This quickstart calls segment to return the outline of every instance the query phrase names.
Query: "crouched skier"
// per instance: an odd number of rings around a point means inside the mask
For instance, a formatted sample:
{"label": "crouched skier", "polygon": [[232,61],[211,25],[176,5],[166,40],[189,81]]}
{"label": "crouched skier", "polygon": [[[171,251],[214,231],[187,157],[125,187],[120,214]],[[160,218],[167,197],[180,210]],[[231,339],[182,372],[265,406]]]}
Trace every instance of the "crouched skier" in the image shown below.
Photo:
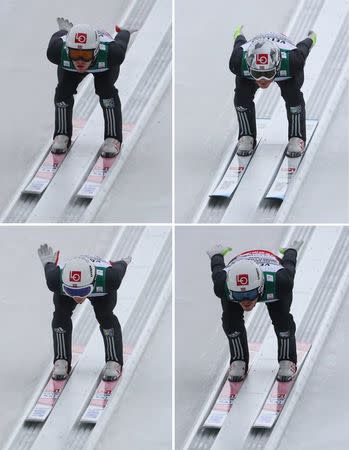
{"label": "crouched skier", "polygon": [[290,310],[292,302],[292,294],[296,269],[297,253],[303,242],[295,240],[284,252],[282,260],[267,250],[252,250],[239,254],[226,265],[223,257],[232,249],[219,244],[207,251],[211,261],[212,278],[216,296],[220,298],[223,311],[222,318],[223,329],[228,339],[230,351],[230,367],[228,377],[230,381],[242,381],[247,374],[249,361],[247,334],[244,322],[244,311],[251,311],[257,303],[265,303],[277,337],[279,369],[277,375],[278,381],[290,381],[296,372],[297,364],[296,341],[295,337],[296,325]]}
{"label": "crouched skier", "polygon": [[88,298],[93,306],[96,318],[99,323],[104,343],[106,364],[103,373],[103,380],[110,381],[118,379],[121,374],[123,363],[122,333],[120,324],[113,312],[117,302],[117,290],[120,286],[128,265],[132,261],[130,256],[115,262],[108,262],[98,257],[86,256],[76,257],[66,262],[62,268],[58,264],[59,251],[54,252],[47,244],[42,244],[38,250],[39,256],[44,268],[46,281],[49,290],[53,292],[53,301],[55,309],[53,315],[52,325],[54,356],[54,365],[52,379],[65,379],[71,370],[72,350],[72,335],[73,327],[71,317],[77,305],[82,303]]}
{"label": "crouched skier", "polygon": [[54,139],[51,148],[51,153],[65,153],[70,146],[73,128],[72,123],[74,96],[77,92],[77,88],[80,83],[90,72],[93,76],[96,93],[99,97],[104,117],[104,142],[101,148],[101,155],[105,157],[114,157],[120,152],[122,141],[122,119],[120,98],[114,85],[119,76],[120,66],[124,60],[131,33],[137,30],[122,30],[116,26],[118,32],[114,40],[107,32],[98,30],[87,24],[79,24],[74,26],[67,19],[57,18],[59,30],[52,35],[47,50],[47,57],[52,63],[57,65],[58,84],[56,88],[54,99],[55,107],[55,122]]}
{"label": "crouched skier", "polygon": [[234,103],[239,125],[239,131],[237,151],[238,156],[248,156],[252,154],[255,147],[257,138],[255,105],[254,101],[255,93],[259,88],[266,89],[275,81],[279,87],[286,106],[288,125],[288,142],[286,153],[288,157],[299,157],[304,153],[306,138],[306,107],[301,89],[304,82],[304,67],[311,48],[316,44],[317,36],[313,31],[309,31],[307,38],[295,45],[284,35],[279,33],[266,33],[258,35],[248,42],[242,32],[243,26],[238,26],[234,33],[234,46],[229,63],[230,71],[236,75]]}

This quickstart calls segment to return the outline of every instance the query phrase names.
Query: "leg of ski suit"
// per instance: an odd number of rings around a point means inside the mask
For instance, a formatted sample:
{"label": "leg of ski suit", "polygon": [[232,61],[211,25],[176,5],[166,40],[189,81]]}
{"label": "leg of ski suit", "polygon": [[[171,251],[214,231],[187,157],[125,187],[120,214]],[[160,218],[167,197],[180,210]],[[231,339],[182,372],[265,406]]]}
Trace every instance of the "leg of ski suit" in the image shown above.
{"label": "leg of ski suit", "polygon": [[256,127],[256,116],[254,98],[256,92],[258,88],[257,84],[252,80],[242,77],[236,76],[236,86],[235,90],[234,103],[238,119],[239,127],[239,139],[243,136],[252,136],[254,139],[254,143],[256,143],[257,132]]}
{"label": "leg of ski suit", "polygon": [[305,143],[306,139],[306,114],[304,98],[301,89],[304,82],[304,71],[301,71],[293,78],[283,81],[277,82],[280,88],[282,97],[285,101],[288,121],[288,139],[295,137],[301,138]]}
{"label": "leg of ski suit", "polygon": [[246,362],[246,368],[248,367],[249,361],[249,354],[246,329],[244,322],[244,312],[242,308],[238,303],[232,302],[222,299],[221,302],[223,310],[222,319],[222,325],[229,342],[230,354],[230,363],[236,360],[242,360]]}
{"label": "leg of ski suit", "polygon": [[[292,302],[292,290],[290,292],[278,301],[267,304],[269,314],[272,321],[278,342],[278,361],[283,360],[289,360],[297,364],[297,357],[295,333],[296,331],[296,325],[290,310]],[[285,257],[281,261],[281,263],[285,269],[284,275],[292,280],[295,278],[295,265]]]}
{"label": "leg of ski suit", "polygon": [[123,363],[123,351],[121,327],[117,317],[112,313],[116,305],[116,292],[99,297],[91,298],[90,301],[93,306],[96,318],[100,325],[100,330],[103,338],[105,349],[105,361],[117,361],[122,367]]}
{"label": "leg of ski suit", "polygon": [[105,72],[94,74],[95,93],[100,97],[100,102],[103,112],[105,125],[104,134],[104,139],[109,137],[117,139],[122,144],[122,119],[121,104],[118,92],[114,85],[119,75],[119,67],[112,67],[111,69]]}
{"label": "leg of ski suit", "polygon": [[74,100],[74,96],[77,92],[77,88],[79,84],[88,73],[83,73],[71,72],[58,67],[57,72],[58,80],[58,84],[56,88],[54,100],[55,106],[55,126],[54,137],[61,134],[67,136],[71,139],[73,127],[72,124],[72,119]]}
{"label": "leg of ski suit", "polygon": [[53,314],[52,327],[54,350],[54,362],[58,359],[63,359],[68,361],[68,369],[70,372],[72,355],[72,322],[71,318],[74,310],[77,304],[72,298],[55,293],[54,294],[53,299],[55,310]]}
{"label": "leg of ski suit", "polygon": [[292,301],[292,297],[289,299],[283,299],[276,302],[267,304],[269,314],[272,321],[278,342],[278,361],[283,360],[289,360],[297,364],[296,340],[295,337],[296,326],[292,314],[290,314],[290,308]]}

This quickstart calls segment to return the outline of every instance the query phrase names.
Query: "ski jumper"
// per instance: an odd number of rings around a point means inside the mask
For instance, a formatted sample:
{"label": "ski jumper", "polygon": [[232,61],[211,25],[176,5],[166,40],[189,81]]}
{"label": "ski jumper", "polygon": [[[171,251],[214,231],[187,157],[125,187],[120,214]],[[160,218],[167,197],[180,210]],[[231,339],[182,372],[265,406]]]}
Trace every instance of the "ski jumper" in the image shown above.
{"label": "ski jumper", "polygon": [[[253,40],[260,38],[265,38],[270,40],[280,48],[281,54],[281,63],[274,80],[278,85],[285,103],[286,107],[288,123],[288,138],[297,137],[306,141],[306,115],[305,104],[301,88],[304,82],[304,69],[305,63],[313,43],[311,39],[307,38],[295,45],[282,34],[274,33],[267,33],[256,36]],[[258,86],[256,82],[251,76],[247,65],[246,58],[247,51],[252,41],[247,41],[243,35],[239,35],[234,42],[234,47],[230,58],[229,65],[230,71],[236,75],[236,82],[234,102],[239,124],[239,138],[243,136],[252,136],[255,144],[257,139],[256,122],[256,116],[254,99]]]}
{"label": "ski jumper", "polygon": [[296,326],[290,310],[292,302],[292,295],[293,285],[296,269],[297,252],[293,249],[287,249],[282,259],[265,250],[257,250],[245,252],[235,257],[226,267],[223,255],[217,254],[211,258],[212,279],[214,284],[214,292],[221,300],[223,312],[222,317],[222,325],[229,342],[230,354],[230,362],[237,360],[242,360],[246,362],[248,368],[249,356],[246,328],[244,322],[244,311],[239,303],[232,300],[227,285],[227,270],[232,263],[241,259],[249,259],[259,265],[263,272],[264,278],[264,288],[263,295],[257,300],[266,304],[278,341],[278,360],[289,360],[297,364],[296,343],[295,336]]}
{"label": "ski jumper", "polygon": [[[109,263],[98,257],[88,257],[96,268],[96,279],[93,292],[88,297],[93,307],[96,318],[99,323],[105,349],[105,361],[117,361],[122,367],[123,363],[122,336],[121,327],[117,317],[112,313],[117,303],[117,291],[125,274],[127,266],[126,261],[120,261]],[[47,263],[45,266],[45,272],[46,282],[49,290],[53,292],[53,300],[55,308],[53,315],[52,327],[54,350],[54,362],[58,359],[63,359],[68,361],[70,371],[72,352],[72,322],[71,317],[77,305],[74,299],[64,294],[62,289],[61,268],[53,263]]]}
{"label": "ski jumper", "polygon": [[59,134],[68,136],[71,140],[72,132],[72,117],[74,101],[74,96],[77,92],[77,88],[81,81],[91,72],[94,78],[95,92],[99,97],[104,117],[104,139],[109,137],[117,139],[121,144],[122,140],[122,120],[121,105],[118,91],[114,85],[119,75],[120,66],[124,60],[130,36],[129,32],[125,30],[119,31],[114,40],[108,33],[101,31],[97,31],[100,37],[100,49],[95,59],[87,71],[83,73],[79,73],[74,67],[72,62],[68,57],[68,52],[65,44],[67,31],[61,30],[52,35],[47,50],[47,57],[52,63],[57,65],[58,84],[56,88],[54,100],[55,106],[55,124],[54,137]]}

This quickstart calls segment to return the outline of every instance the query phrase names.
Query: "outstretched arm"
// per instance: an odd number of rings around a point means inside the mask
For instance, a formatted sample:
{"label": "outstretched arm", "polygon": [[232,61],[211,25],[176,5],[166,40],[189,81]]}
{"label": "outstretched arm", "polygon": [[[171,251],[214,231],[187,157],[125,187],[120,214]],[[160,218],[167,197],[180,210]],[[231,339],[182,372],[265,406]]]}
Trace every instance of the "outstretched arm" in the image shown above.
{"label": "outstretched arm", "polygon": [[63,40],[60,38],[68,33],[66,30],[59,30],[53,34],[49,42],[49,44],[47,50],[47,57],[51,63],[59,65],[60,62],[62,46],[63,46]]}
{"label": "outstretched arm", "polygon": [[45,274],[46,282],[47,286],[50,291],[55,292],[60,291],[61,287],[60,267],[53,263],[50,262],[45,265],[44,271],[45,269]]}
{"label": "outstretched arm", "polygon": [[210,258],[211,262],[212,279],[214,286],[214,291],[217,297],[221,298],[225,297],[225,289],[227,273],[224,269],[225,265],[224,256],[233,249],[229,247],[223,246],[222,244],[218,244],[206,252]]}
{"label": "outstretched arm", "polygon": [[109,43],[109,65],[121,65],[125,58],[126,53],[130,37],[130,31],[126,30],[122,30],[118,27],[116,27],[118,32],[114,39],[114,42]]}
{"label": "outstretched arm", "polygon": [[310,52],[311,48],[315,45],[316,41],[316,34],[312,32],[308,32],[314,34],[309,34],[309,37],[301,41],[296,45],[297,49],[291,51],[290,56],[290,68],[291,76],[293,76],[299,71],[303,70],[307,58]]}
{"label": "outstretched arm", "polygon": [[127,257],[123,259],[115,262],[111,261],[112,266],[106,269],[106,287],[108,292],[116,290],[120,287],[121,283],[126,271],[128,265],[131,261],[132,257]]}
{"label": "outstretched arm", "polygon": [[241,75],[242,70],[241,69],[243,50],[241,46],[247,42],[246,38],[243,34],[243,25],[238,25],[235,29],[233,33],[234,45],[232,53],[229,62],[229,67],[231,72],[237,75]]}

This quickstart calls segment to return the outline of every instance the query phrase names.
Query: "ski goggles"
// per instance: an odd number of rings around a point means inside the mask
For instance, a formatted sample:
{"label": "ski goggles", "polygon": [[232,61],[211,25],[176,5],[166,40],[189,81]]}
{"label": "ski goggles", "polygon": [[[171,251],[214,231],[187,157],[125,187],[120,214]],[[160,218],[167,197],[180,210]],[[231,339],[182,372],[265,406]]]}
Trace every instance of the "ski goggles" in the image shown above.
{"label": "ski goggles", "polygon": [[94,50],[92,49],[89,50],[85,49],[77,49],[69,48],[68,50],[68,54],[69,58],[73,61],[76,61],[81,60],[85,62],[89,62],[93,60],[94,58]]}
{"label": "ski goggles", "polygon": [[90,285],[83,287],[71,287],[63,284],[62,287],[63,291],[67,296],[72,297],[87,297],[92,293],[94,289],[94,285]]}
{"label": "ski goggles", "polygon": [[251,290],[243,292],[233,291],[230,290],[231,298],[232,296],[233,301],[240,302],[245,300],[250,301],[256,300],[259,296],[259,293],[258,288],[256,288]]}
{"label": "ski goggles", "polygon": [[267,71],[257,71],[253,69],[250,69],[250,73],[253,79],[258,80],[264,79],[267,80],[272,80],[276,75],[277,70],[275,67],[273,70]]}

